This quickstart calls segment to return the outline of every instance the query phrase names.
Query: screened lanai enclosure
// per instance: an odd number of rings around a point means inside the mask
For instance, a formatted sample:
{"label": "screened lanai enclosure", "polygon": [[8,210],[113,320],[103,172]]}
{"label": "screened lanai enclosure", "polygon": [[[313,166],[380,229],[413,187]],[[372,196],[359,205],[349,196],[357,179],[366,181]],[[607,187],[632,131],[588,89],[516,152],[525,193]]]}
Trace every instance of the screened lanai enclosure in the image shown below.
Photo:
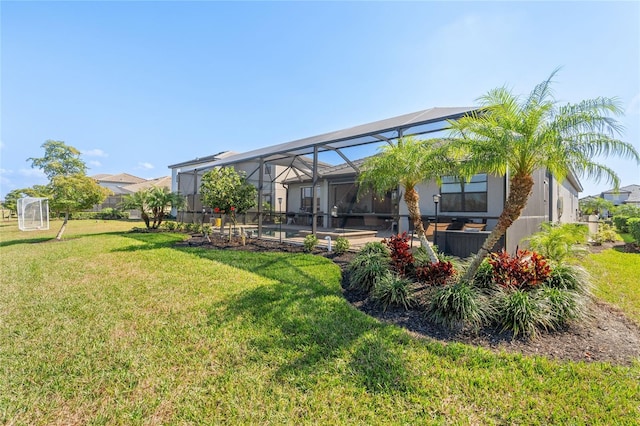
{"label": "screened lanai enclosure", "polygon": [[315,233],[317,226],[331,227],[330,218],[341,218],[345,225],[354,222],[358,214],[381,215],[384,219],[396,214],[391,191],[386,199],[379,199],[363,193],[359,199],[355,181],[362,158],[375,154],[380,144],[394,144],[400,137],[411,135],[433,137],[447,128],[447,121],[456,119],[476,109],[463,107],[458,108],[433,108],[311,137],[301,139],[242,153],[224,151],[217,154],[172,165],[173,190],[187,196],[187,207],[182,211],[176,212],[179,219],[186,221],[210,221],[211,211],[200,203],[199,192],[200,179],[204,173],[214,167],[230,166],[245,172],[250,182],[258,188],[259,195],[257,208],[242,219],[248,224],[255,224],[260,235],[262,225],[281,215],[295,215],[296,222],[306,216]]}
{"label": "screened lanai enclosure", "polygon": [[[374,236],[384,237],[397,232],[412,231],[408,210],[402,199],[402,190],[400,186],[381,197],[357,186],[357,177],[364,159],[375,154],[382,145],[396,143],[402,136],[414,136],[425,139],[445,136],[449,120],[455,120],[477,109],[470,107],[447,108],[433,108],[336,131],[241,153],[228,151],[171,165],[172,175],[172,189],[187,197],[187,206],[182,210],[173,212],[179,221],[201,223],[216,223],[216,219],[226,220],[200,203],[199,187],[202,175],[214,167],[232,167],[245,172],[248,179],[258,190],[257,207],[239,219],[244,229],[257,237],[278,235],[289,237],[312,233],[317,235]],[[437,244],[444,251],[463,256],[477,250],[500,214],[508,190],[505,177],[484,175],[475,176],[469,184],[456,181],[454,177],[444,177],[442,187],[434,182],[425,182],[419,187],[421,213],[427,222],[449,222],[448,227],[437,233]],[[522,236],[533,231],[544,218],[554,218],[554,194],[560,193],[560,186],[551,186],[549,176],[541,171],[531,207],[521,218],[522,228],[515,224],[509,231],[514,237],[513,242],[506,241],[505,245],[515,247]],[[442,194],[442,205],[447,211],[439,211],[431,199],[433,194]]]}

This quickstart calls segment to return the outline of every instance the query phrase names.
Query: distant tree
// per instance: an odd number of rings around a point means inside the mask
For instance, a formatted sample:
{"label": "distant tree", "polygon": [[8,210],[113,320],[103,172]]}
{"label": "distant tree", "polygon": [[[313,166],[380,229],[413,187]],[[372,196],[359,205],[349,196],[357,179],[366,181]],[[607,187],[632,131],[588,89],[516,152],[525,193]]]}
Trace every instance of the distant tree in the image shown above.
{"label": "distant tree", "polygon": [[611,212],[615,205],[610,201],[600,197],[590,197],[579,201],[579,209],[582,214],[587,215],[601,215],[605,211]]}
{"label": "distant tree", "polygon": [[5,196],[5,200],[2,204],[5,209],[9,210],[10,214],[17,214],[17,200],[21,198],[28,197],[46,198],[50,196],[49,189],[47,186],[41,185],[34,185],[33,187],[27,188],[15,189],[11,191]]}
{"label": "distant tree", "polygon": [[600,98],[559,106],[552,96],[551,85],[556,69],[547,80],[537,85],[526,99],[520,99],[505,88],[498,88],[490,91],[479,99],[482,110],[451,122],[453,137],[450,141],[454,148],[460,150],[461,175],[468,178],[477,173],[490,173],[501,176],[509,175],[509,192],[497,223],[468,267],[463,277],[467,281],[473,278],[483,259],[512,224],[519,218],[531,195],[534,183],[533,172],[539,169],[548,170],[559,182],[572,172],[599,180],[604,176],[618,188],[619,178],[613,169],[595,160],[599,157],[614,155],[632,159],[640,163],[640,156],[633,145],[615,138],[622,128],[613,117],[622,113],[615,99]]}
{"label": "distant tree", "polygon": [[[241,171],[237,173],[232,167],[222,167],[213,169],[205,173],[202,178],[200,189],[202,204],[211,207],[215,212],[226,214],[231,220],[234,226],[237,224],[237,215],[246,213],[250,209],[257,205],[257,189],[247,181],[245,173]],[[229,229],[229,238],[231,235],[231,223]]]}
{"label": "distant tree", "polygon": [[400,185],[404,188],[404,200],[407,206],[411,220],[422,245],[425,249],[433,263],[438,262],[438,258],[426,239],[424,227],[422,223],[417,186],[421,182],[446,175],[448,170],[452,170],[453,162],[449,161],[444,154],[440,141],[436,140],[421,140],[411,137],[402,137],[396,144],[383,146],[379,154],[366,159],[361,167],[361,172],[358,177],[361,192],[364,188],[370,188],[379,195],[384,195],[387,191],[395,189]]}
{"label": "distant tree", "polygon": [[49,204],[54,211],[64,212],[64,221],[55,239],[60,240],[66,228],[70,214],[74,212],[87,209],[102,202],[112,191],[100,186],[96,181],[85,174],[87,169],[85,163],[79,158],[80,152],[75,148],[67,145],[61,141],[48,140],[42,146],[46,152],[43,158],[29,158],[32,167],[41,169],[50,180],[46,188],[47,196],[51,197]]}
{"label": "distant tree", "polygon": [[186,203],[186,199],[180,194],[171,192],[166,188],[162,188],[153,186],[153,187],[136,192],[136,193],[125,196],[120,208],[140,211],[142,220],[145,222],[147,229],[158,229],[164,218],[168,212],[172,207],[179,208],[183,207]]}

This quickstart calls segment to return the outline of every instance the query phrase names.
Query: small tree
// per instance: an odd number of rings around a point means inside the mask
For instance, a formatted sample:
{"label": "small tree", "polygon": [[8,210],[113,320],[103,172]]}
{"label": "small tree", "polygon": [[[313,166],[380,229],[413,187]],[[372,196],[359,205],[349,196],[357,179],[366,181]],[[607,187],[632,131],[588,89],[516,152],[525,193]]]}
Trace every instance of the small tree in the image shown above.
{"label": "small tree", "polygon": [[64,219],[63,224],[56,237],[59,241],[66,228],[70,213],[88,209],[101,202],[112,192],[108,189],[100,186],[96,180],[81,174],[75,174],[70,176],[54,176],[49,185],[50,192],[52,199],[50,202],[52,209],[64,213]]}
{"label": "small tree", "polygon": [[187,200],[180,194],[171,192],[166,188],[161,188],[156,186],[125,196],[120,208],[126,209],[139,210],[143,221],[148,229],[158,229],[167,213],[172,207],[179,208],[183,207]]}
{"label": "small tree", "polygon": [[[205,173],[202,178],[200,189],[202,204],[210,207],[215,211],[225,214],[229,216],[234,226],[237,224],[237,215],[246,213],[250,209],[257,205],[257,190],[252,184],[248,183],[244,171],[236,172],[232,167],[222,167],[213,169]],[[229,238],[231,238],[231,223],[229,229]]]}
{"label": "small tree", "polygon": [[26,161],[31,161],[33,167],[40,168],[49,179],[49,183],[46,187],[46,193],[51,197],[50,204],[53,210],[64,212],[64,221],[55,239],[60,240],[67,226],[69,215],[73,212],[87,209],[102,202],[112,191],[98,185],[95,180],[86,176],[86,164],[79,158],[80,152],[75,148],[67,145],[61,141],[47,140],[42,146],[46,152],[43,158],[30,158]]}

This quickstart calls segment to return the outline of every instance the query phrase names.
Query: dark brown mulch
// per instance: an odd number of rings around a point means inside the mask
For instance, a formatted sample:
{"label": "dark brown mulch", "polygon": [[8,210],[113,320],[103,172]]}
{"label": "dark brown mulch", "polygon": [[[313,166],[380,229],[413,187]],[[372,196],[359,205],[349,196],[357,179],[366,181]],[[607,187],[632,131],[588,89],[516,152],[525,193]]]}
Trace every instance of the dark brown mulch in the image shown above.
{"label": "dark brown mulch", "polygon": [[[390,308],[385,312],[365,295],[348,289],[346,267],[355,254],[349,252],[342,255],[329,254],[326,250],[316,249],[313,254],[329,257],[343,269],[343,295],[353,306],[365,313],[383,322],[397,325],[406,329],[413,335],[420,338],[430,338],[446,344],[456,342],[479,346],[495,352],[508,352],[542,356],[553,359],[590,362],[599,361],[622,365],[631,365],[634,361],[640,360],[640,327],[629,319],[618,309],[597,299],[591,304],[589,317],[585,320],[571,325],[560,331],[540,333],[535,339],[512,338],[510,333],[502,333],[495,329],[487,328],[474,332],[467,330],[453,331],[433,324],[426,320],[423,312]],[[303,252],[303,246],[283,243],[274,240],[254,239],[246,239],[246,245],[242,245],[239,239],[229,242],[226,238],[214,236],[211,243],[201,236],[195,236],[188,240],[178,244],[184,246],[197,246],[201,248],[258,251]],[[623,243],[614,248],[618,249],[624,247]]]}

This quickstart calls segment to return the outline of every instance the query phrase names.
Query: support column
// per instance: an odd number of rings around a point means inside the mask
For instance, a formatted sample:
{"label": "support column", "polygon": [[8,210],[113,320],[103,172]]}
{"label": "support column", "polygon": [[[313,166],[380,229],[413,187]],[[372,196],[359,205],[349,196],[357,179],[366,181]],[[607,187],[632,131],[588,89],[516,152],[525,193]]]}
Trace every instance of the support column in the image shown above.
{"label": "support column", "polygon": [[260,157],[259,166],[260,170],[259,171],[258,194],[258,238],[262,238],[263,228],[263,215],[262,211],[263,201],[263,194],[264,172],[264,159]]}
{"label": "support column", "polygon": [[315,235],[317,232],[317,207],[318,209],[317,200],[317,188],[318,174],[317,170],[318,166],[318,146],[314,146],[313,159],[313,166],[312,189],[312,233]]}

